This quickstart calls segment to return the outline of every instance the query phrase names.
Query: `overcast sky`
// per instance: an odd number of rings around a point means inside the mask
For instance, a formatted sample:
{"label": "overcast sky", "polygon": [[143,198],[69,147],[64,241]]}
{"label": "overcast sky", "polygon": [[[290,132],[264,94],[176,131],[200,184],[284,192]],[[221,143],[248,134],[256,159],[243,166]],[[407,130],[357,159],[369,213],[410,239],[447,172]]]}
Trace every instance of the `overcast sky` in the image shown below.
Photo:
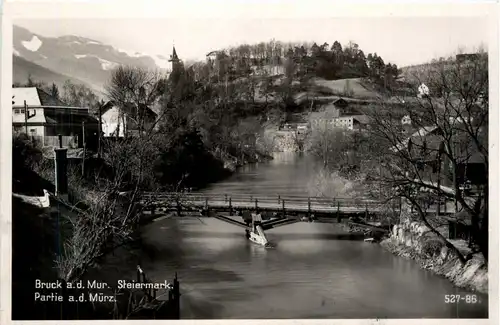
{"label": "overcast sky", "polygon": [[50,20],[30,19],[17,19],[12,23],[27,28],[38,35],[54,37],[71,34],[91,38],[121,49],[141,52],[152,55],[159,54],[169,56],[174,42],[179,56],[185,60],[204,59],[205,54],[216,49],[244,43],[254,43],[274,39],[282,41],[316,41],[319,45],[325,42],[331,44],[337,39],[343,46],[351,40],[357,43],[365,53],[376,52],[387,62],[392,62],[401,67],[406,65],[422,63],[437,57],[450,55],[460,47],[470,51],[481,44],[488,46],[488,20],[483,17],[439,17],[332,18],[328,18],[246,19],[162,19],[158,18],[148,19],[54,19]]}

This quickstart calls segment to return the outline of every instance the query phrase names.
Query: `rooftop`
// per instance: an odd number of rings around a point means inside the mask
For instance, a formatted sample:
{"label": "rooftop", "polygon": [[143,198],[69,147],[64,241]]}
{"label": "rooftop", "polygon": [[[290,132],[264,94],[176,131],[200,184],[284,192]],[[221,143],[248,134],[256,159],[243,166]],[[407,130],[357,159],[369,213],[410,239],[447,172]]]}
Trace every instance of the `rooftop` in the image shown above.
{"label": "rooftop", "polygon": [[[132,116],[136,114],[136,110],[134,109],[135,105],[131,103],[127,105],[126,105],[122,108],[124,113],[127,114],[131,114]],[[115,102],[111,101],[109,101],[102,107],[101,114],[105,114],[106,112],[114,107],[118,106]],[[152,108],[145,106],[147,105],[142,105],[147,115],[152,118],[155,118],[159,115]],[[159,108],[157,104],[152,106],[159,111]]]}
{"label": "rooftop", "polygon": [[67,107],[67,104],[52,96],[41,89],[34,87],[16,87],[12,89],[12,97],[13,107],[23,107],[26,100],[26,105],[31,106],[58,106]]}

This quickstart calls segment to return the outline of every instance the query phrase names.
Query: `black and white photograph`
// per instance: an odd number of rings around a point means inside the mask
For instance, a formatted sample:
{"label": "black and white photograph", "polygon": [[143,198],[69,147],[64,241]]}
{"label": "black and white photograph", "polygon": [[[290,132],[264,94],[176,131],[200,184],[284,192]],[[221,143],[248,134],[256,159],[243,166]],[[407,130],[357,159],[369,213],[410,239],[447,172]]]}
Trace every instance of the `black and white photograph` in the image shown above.
{"label": "black and white photograph", "polygon": [[[11,160],[2,166],[2,175],[12,175],[11,193],[5,193],[11,212],[10,314],[13,321],[192,319],[196,320],[393,319],[491,319],[490,298],[498,302],[498,264],[498,247],[489,245],[495,233],[489,220],[489,150],[498,138],[490,136],[491,105],[498,105],[498,88],[490,105],[491,80],[498,82],[498,17],[490,16],[498,7],[478,11],[474,4],[454,15],[451,5],[433,15],[411,11],[371,11],[357,3],[343,16],[341,7],[317,17],[268,14],[259,19],[255,3],[249,14],[202,15],[205,7],[223,4],[197,1],[197,14],[141,17],[138,3],[136,16],[73,15],[47,16],[12,15],[2,46],[12,60],[12,71],[2,69],[2,97],[7,95],[12,109],[3,108],[2,144],[11,145]],[[496,274],[491,274],[491,259],[495,259]]]}

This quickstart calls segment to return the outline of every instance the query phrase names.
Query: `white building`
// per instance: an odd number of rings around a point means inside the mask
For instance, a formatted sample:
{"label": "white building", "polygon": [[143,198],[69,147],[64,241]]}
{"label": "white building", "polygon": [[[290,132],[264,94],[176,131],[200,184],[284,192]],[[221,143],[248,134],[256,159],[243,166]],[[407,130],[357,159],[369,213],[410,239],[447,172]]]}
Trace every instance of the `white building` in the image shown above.
{"label": "white building", "polygon": [[417,97],[421,98],[425,96],[429,96],[429,90],[428,86],[423,83],[418,87],[418,92]]}
{"label": "white building", "polygon": [[[132,133],[136,132],[138,130],[137,123],[138,122],[137,115],[137,111],[131,104],[121,109],[111,101],[110,101],[103,106],[101,111],[102,131],[104,136],[107,137],[113,136],[124,137],[125,131],[126,130]],[[153,125],[157,118],[157,114],[149,108],[144,107],[142,112],[145,112],[144,127],[146,129]]]}
{"label": "white building", "polygon": [[405,115],[401,120],[401,124],[404,125],[411,125],[412,123],[412,121],[409,115]]}
{"label": "white building", "polygon": [[349,130],[356,130],[361,128],[369,122],[366,116],[355,112],[346,112],[347,101],[340,99],[329,105],[327,105],[324,111],[311,113],[309,118],[312,131],[314,129],[337,128],[341,128]]}
{"label": "white building", "polygon": [[[41,98],[40,98],[38,89],[34,87],[21,87],[19,88],[13,88],[12,91],[13,110],[12,119],[13,127],[14,131],[24,131],[26,123],[28,126],[28,132],[30,135],[43,137],[45,134],[45,126],[47,122],[45,116]],[[26,120],[26,113],[28,118]],[[27,108],[25,108],[25,102]]]}
{"label": "white building", "polygon": [[12,89],[12,123],[14,132],[24,133],[40,142],[44,146],[56,146],[59,142],[59,136],[60,134],[63,146],[74,147],[81,147],[83,144],[83,134],[85,134],[85,141],[92,142],[97,137],[98,131],[98,120],[89,114],[88,108],[76,107],[70,107],[41,89],[34,87],[16,87]]}
{"label": "white building", "polygon": [[350,130],[360,130],[363,126],[367,124],[367,120],[366,116],[362,115],[348,115],[350,116],[328,117],[319,117],[311,119],[310,123],[312,130],[317,130],[335,128],[340,128]]}
{"label": "white building", "polygon": [[124,137],[124,132],[123,123],[119,117],[119,109],[115,106],[105,110],[101,117],[102,123],[102,130],[103,136],[108,137],[113,136],[117,136],[117,132],[119,137]]}

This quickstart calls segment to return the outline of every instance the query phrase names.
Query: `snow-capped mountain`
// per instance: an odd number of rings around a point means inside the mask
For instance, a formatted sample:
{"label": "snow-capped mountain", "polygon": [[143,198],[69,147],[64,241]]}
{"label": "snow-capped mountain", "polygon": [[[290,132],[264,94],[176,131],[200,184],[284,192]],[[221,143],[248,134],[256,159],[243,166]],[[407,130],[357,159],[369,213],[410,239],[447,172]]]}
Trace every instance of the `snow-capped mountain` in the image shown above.
{"label": "snow-capped mountain", "polygon": [[[62,75],[83,81],[96,89],[102,89],[108,80],[112,69],[119,65],[126,65],[163,70],[168,69],[169,65],[166,56],[158,55],[153,56],[142,53],[126,51],[88,38],[71,35],[54,38],[41,36],[19,26],[13,26],[13,55]],[[40,80],[50,83],[52,80]]]}

